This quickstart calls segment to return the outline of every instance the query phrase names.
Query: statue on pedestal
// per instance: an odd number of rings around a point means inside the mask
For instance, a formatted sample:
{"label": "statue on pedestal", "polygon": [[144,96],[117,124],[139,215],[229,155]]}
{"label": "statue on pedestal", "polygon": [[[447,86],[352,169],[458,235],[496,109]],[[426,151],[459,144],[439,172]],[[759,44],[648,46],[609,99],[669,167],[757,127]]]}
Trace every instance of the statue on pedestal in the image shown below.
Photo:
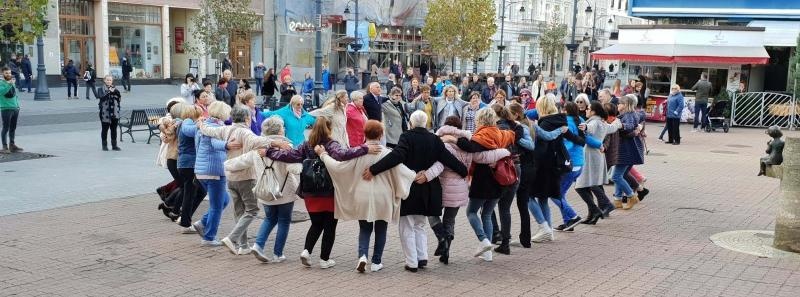
{"label": "statue on pedestal", "polygon": [[766,153],[768,154],[760,159],[760,170],[758,176],[766,175],[767,166],[780,165],[783,161],[783,151],[785,143],[781,138],[783,136],[780,127],[772,125],[764,132],[771,137],[773,138],[767,142],[768,148],[767,146]]}

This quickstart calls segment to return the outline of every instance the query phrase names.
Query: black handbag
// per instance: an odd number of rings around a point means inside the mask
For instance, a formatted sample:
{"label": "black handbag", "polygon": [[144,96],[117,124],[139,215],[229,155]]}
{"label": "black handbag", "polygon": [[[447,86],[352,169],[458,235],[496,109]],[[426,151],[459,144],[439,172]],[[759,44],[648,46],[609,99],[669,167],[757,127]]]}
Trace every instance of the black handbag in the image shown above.
{"label": "black handbag", "polygon": [[573,168],[571,158],[563,142],[564,141],[555,141],[550,144],[555,146],[555,153],[556,169],[557,173],[562,174],[572,172]]}
{"label": "black handbag", "polygon": [[334,193],[334,189],[332,180],[327,170],[323,161],[318,157],[317,158],[305,159],[302,164],[302,171],[300,175],[300,182],[299,191],[302,195],[319,196],[332,196]]}

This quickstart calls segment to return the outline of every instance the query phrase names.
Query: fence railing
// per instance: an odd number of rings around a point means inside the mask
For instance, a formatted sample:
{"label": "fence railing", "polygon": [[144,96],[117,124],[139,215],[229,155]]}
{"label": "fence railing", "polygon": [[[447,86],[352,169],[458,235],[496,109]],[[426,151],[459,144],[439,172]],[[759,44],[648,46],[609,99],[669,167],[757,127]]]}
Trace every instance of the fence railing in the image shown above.
{"label": "fence railing", "polygon": [[732,99],[731,119],[732,125],[738,126],[757,127],[767,127],[775,125],[793,130],[800,126],[800,116],[797,115],[800,110],[800,103],[792,95],[772,92],[746,92],[733,94]]}

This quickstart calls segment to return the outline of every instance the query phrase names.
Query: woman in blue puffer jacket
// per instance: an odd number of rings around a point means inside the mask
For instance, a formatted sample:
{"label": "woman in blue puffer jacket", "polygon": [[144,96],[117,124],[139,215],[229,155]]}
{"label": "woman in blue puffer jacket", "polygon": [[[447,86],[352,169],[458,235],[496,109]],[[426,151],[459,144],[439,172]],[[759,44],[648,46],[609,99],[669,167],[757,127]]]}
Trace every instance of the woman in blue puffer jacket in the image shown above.
{"label": "woman in blue puffer jacket", "polygon": [[561,180],[560,189],[560,195],[561,199],[551,199],[559,208],[563,218],[564,224],[558,226],[554,230],[563,231],[573,231],[575,226],[580,223],[582,219],[574,210],[566,199],[566,194],[571,186],[581,174],[584,163],[584,145],[588,145],[593,148],[601,148],[602,141],[584,135],[585,126],[584,121],[580,113],[577,102],[589,103],[587,94],[579,94],[574,102],[566,102],[564,106],[564,112],[567,116],[568,129],[575,135],[579,135],[578,140],[583,140],[583,142],[579,141],[575,142],[564,138],[564,145],[570,157],[572,167],[572,171],[563,175]]}
{"label": "woman in blue puffer jacket", "polygon": [[[229,139],[228,142],[207,136],[197,131],[195,138],[196,153],[195,172],[196,177],[207,192],[209,197],[209,209],[202,219],[194,223],[193,227],[202,238],[201,244],[205,246],[218,246],[222,244],[216,239],[216,235],[222,213],[230,199],[226,187],[226,180],[224,168],[224,162],[227,156],[227,148],[235,149],[242,145],[234,139]],[[204,121],[205,125],[210,128],[224,126],[224,120],[229,118],[231,107],[222,101],[215,101],[208,106],[209,117]]]}

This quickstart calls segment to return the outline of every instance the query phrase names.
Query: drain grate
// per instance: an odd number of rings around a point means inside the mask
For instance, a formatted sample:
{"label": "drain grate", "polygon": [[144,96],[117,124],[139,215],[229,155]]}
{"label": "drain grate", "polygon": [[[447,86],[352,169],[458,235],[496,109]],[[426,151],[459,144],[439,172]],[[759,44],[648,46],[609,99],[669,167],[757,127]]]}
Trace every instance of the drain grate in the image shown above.
{"label": "drain grate", "polygon": [[4,154],[0,154],[0,163],[19,161],[38,159],[45,158],[55,157],[56,156],[45,154],[25,152],[18,152],[16,153]]}
{"label": "drain grate", "polygon": [[712,153],[723,154],[727,154],[732,155],[739,154],[738,152],[722,150],[713,150],[709,151]]}

